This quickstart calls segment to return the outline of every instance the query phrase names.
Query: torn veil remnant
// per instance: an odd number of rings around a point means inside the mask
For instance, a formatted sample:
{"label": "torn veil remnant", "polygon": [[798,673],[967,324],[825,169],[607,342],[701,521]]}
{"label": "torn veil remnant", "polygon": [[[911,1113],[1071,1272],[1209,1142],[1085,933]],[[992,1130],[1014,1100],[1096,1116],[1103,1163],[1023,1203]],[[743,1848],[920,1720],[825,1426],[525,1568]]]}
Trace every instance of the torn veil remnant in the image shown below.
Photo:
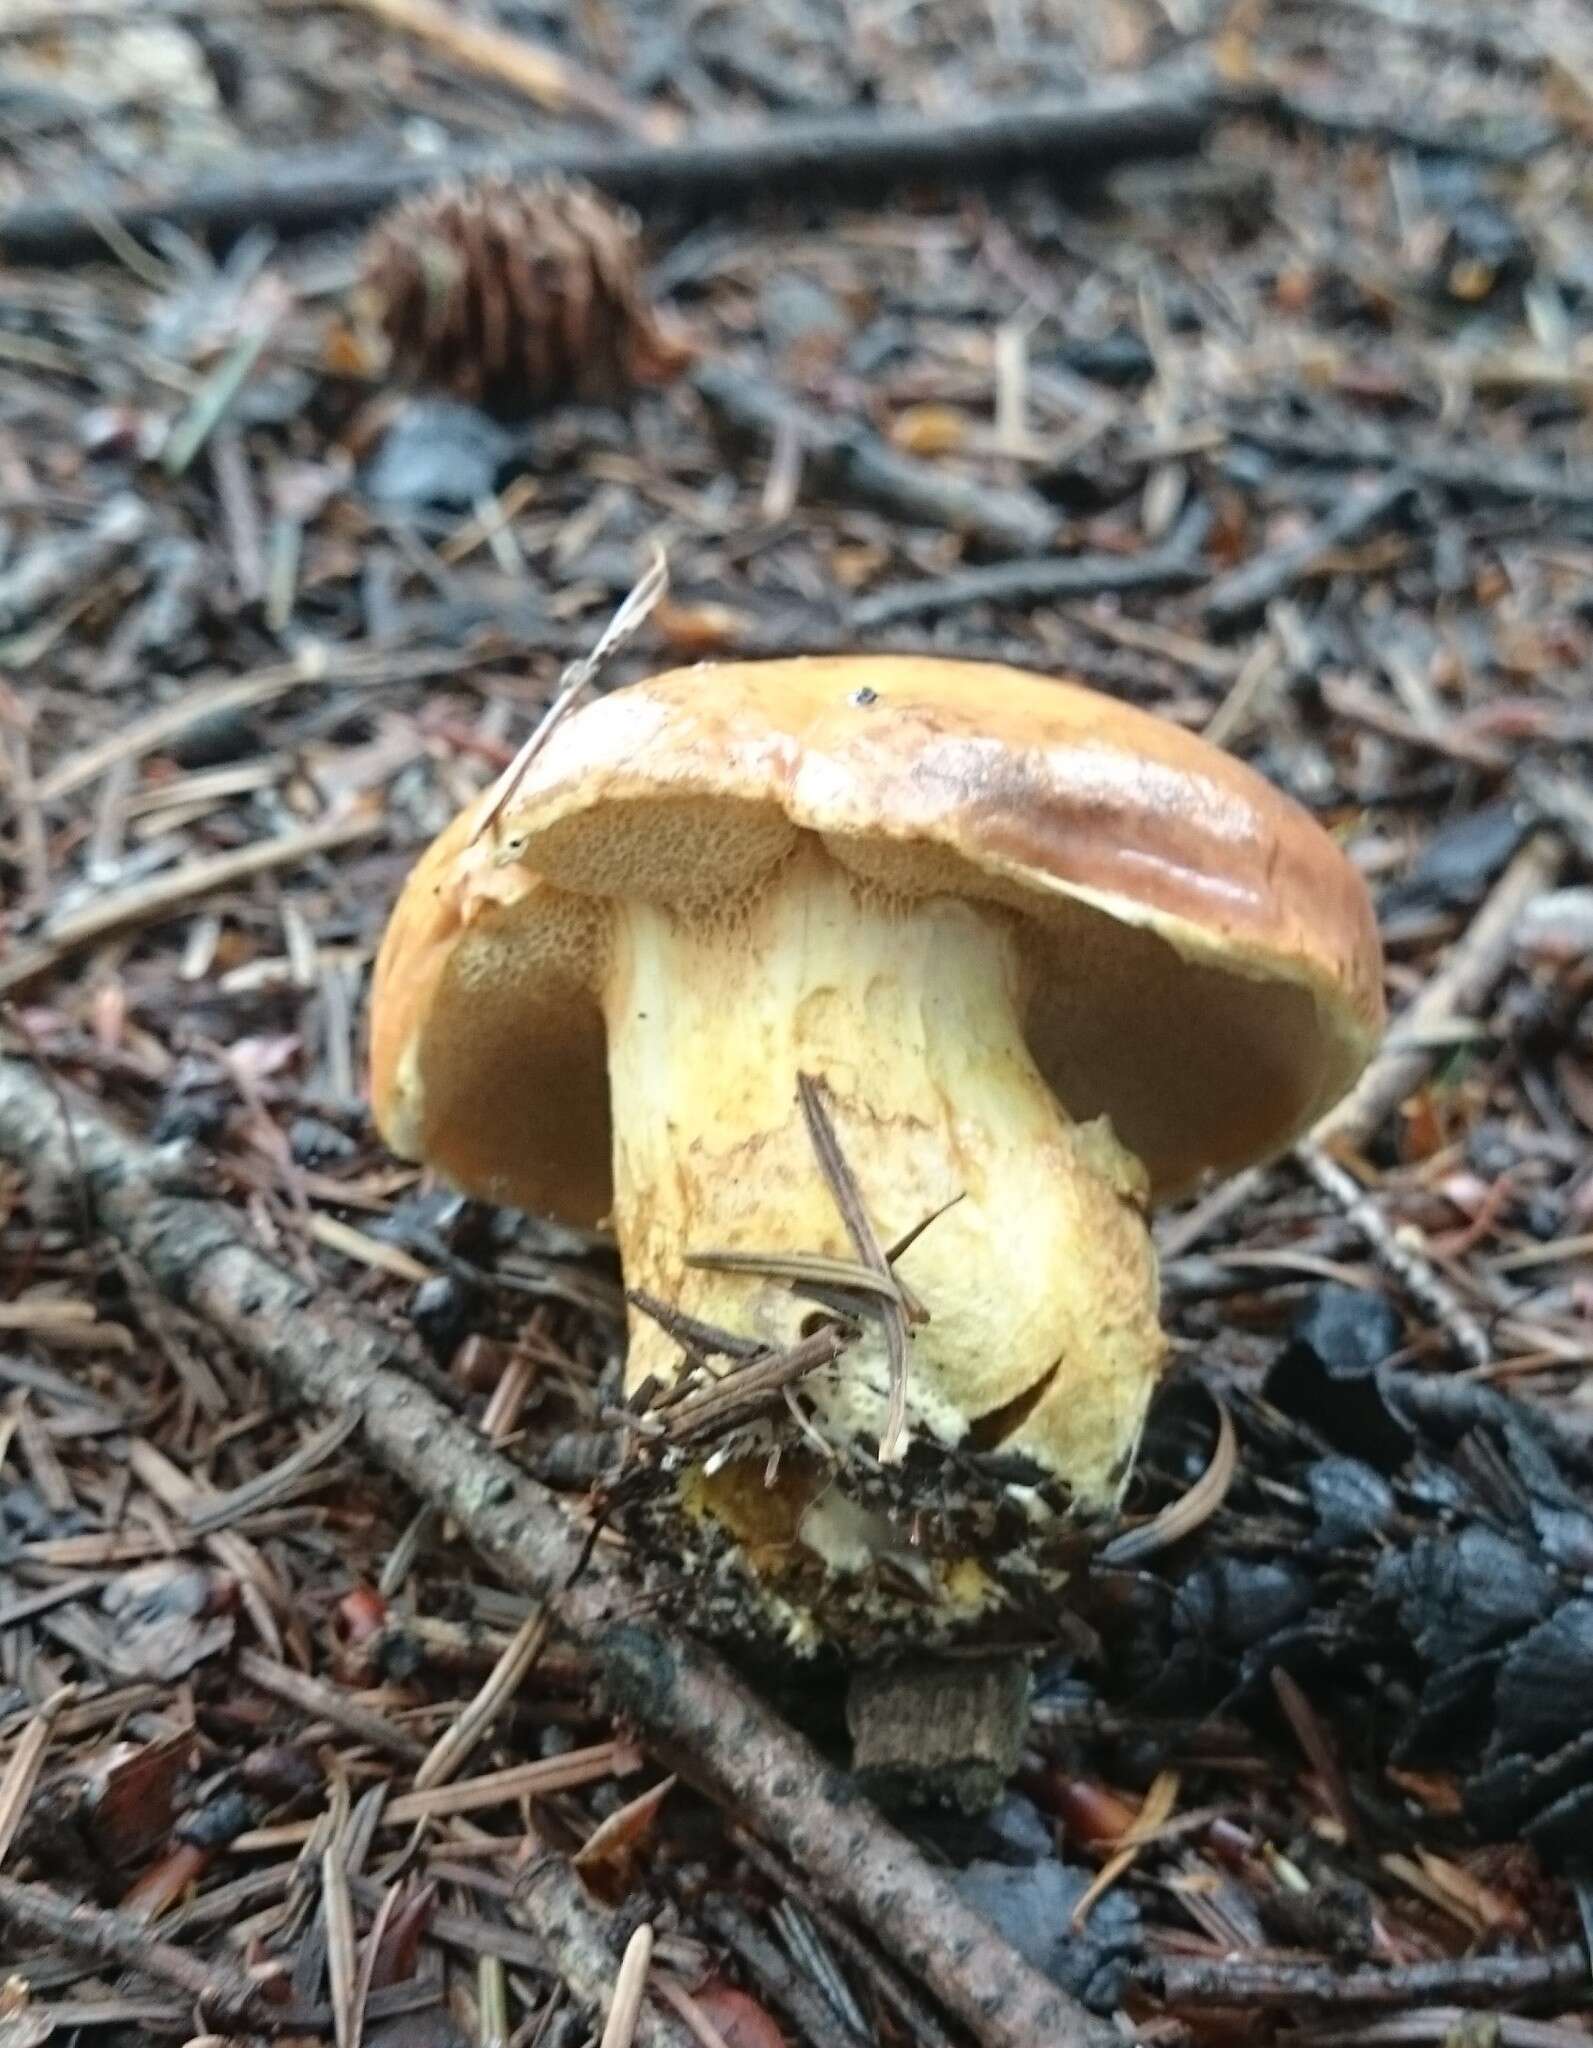
{"label": "torn veil remnant", "polygon": [[[811,1089],[878,1245],[903,1245],[888,1267],[911,1304],[904,1463],[893,1476],[877,1459],[893,1385],[885,1316],[868,1316],[836,1360],[800,1381],[800,1425],[681,1477],[675,1507],[741,1565],[794,1642],[893,1624],[922,1640],[1001,1613],[1042,1530],[1119,1497],[1163,1356],[1148,1202],[1282,1149],[1339,1098],[1363,1066],[1381,1028],[1380,957],[1370,904],[1358,874],[1314,821],[1247,768],[1177,728],[1080,687],[979,663],[859,656],[702,668],[667,675],[588,704],[556,729],[505,802],[488,792],[423,857],[397,907],[376,968],[373,1099],[388,1140],[474,1193],[586,1223],[612,1217],[630,1286],[696,1321],[787,1351],[811,1325],[815,1304],[775,1270],[781,1259],[860,1257],[817,1147]],[[627,1383],[669,1386],[683,1370],[680,1344],[660,1320],[635,1316]],[[951,1511],[959,1473],[994,1485],[990,1500]]]}

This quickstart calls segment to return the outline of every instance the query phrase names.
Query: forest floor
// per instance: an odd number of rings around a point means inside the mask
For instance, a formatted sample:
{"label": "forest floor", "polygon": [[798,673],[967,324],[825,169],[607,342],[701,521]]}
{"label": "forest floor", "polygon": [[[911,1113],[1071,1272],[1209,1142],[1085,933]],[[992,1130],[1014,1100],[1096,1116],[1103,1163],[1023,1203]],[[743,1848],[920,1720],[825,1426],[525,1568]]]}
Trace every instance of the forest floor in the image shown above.
{"label": "forest floor", "polygon": [[[0,1998],[0,2044],[287,2032],[382,2048],[573,2042],[850,2043],[1588,2042],[1593,2008],[1593,1381],[1593,15],[1572,0],[1478,9],[1434,0],[987,0],[508,3],[474,46],[421,6],[0,3]],[[821,1761],[846,1762],[839,1675],[745,1681],[637,1598],[612,1530],[574,1591],[560,1561],[601,1519],[583,1453],[617,1405],[624,1301],[608,1244],[450,1197],[381,1149],[362,1098],[366,987],[385,914],[422,845],[505,765],[661,547],[671,587],[601,686],[688,660],[861,647],[997,658],[1084,680],[1236,750],[1330,827],[1375,891],[1386,951],[1390,1045],[1333,1129],[1158,1220],[1173,1367],[1124,1514],[1155,1535],[1080,1565],[1078,1610],[1039,1661],[1025,1754],[993,1811],[875,1816]],[[679,375],[602,405],[552,397],[518,421],[373,375],[349,312],[364,219],[383,192],[494,156],[594,166],[628,153],[654,299],[692,351]],[[770,142],[829,120],[823,179]],[[1082,137],[1055,110],[1084,94],[1118,108]],[[708,173],[661,160],[721,137]]]}

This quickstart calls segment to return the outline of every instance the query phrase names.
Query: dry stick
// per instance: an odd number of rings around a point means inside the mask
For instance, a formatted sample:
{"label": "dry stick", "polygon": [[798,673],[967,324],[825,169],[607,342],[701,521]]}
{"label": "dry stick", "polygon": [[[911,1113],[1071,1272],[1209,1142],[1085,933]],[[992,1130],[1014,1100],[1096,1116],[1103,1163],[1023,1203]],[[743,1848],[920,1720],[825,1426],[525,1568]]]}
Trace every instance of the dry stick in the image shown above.
{"label": "dry stick", "polygon": [[[1445,1028],[1479,1010],[1511,961],[1522,911],[1541,893],[1554,885],[1566,855],[1562,842],[1550,833],[1532,836],[1516,854],[1437,974],[1395,1023],[1381,1049],[1348,1096],[1314,1127],[1307,1142],[1321,1149],[1360,1149],[1399,1105],[1421,1086],[1435,1062]],[[1160,1236],[1161,1256],[1171,1263],[1257,1193],[1269,1169],[1256,1167],[1237,1176]]]}
{"label": "dry stick", "polygon": [[1050,545],[1059,528],[1058,516],[1048,503],[1027,487],[990,485],[897,451],[859,419],[837,415],[797,400],[776,384],[726,362],[706,362],[693,374],[695,390],[724,423],[737,432],[776,441],[784,433],[798,446],[805,464],[832,494],[919,523],[943,526],[976,539],[992,548],[1032,555]]}
{"label": "dry stick", "polygon": [[1519,68],[1534,76],[1544,68],[1548,56],[1541,40],[1524,24],[1518,25],[1512,16],[1502,10],[1468,8],[1464,11],[1422,4],[1422,0],[1328,0],[1333,11],[1361,19],[1377,27],[1390,27],[1437,47],[1495,65]]}
{"label": "dry stick", "polygon": [[385,828],[381,819],[368,816],[333,820],[224,854],[188,862],[158,880],[107,895],[48,927],[40,940],[0,963],[0,994],[38,977],[94,940],[181,912],[199,898],[271,870],[372,837]]}
{"label": "dry stick", "polygon": [[357,1701],[347,1691],[296,1671],[254,1649],[243,1649],[237,1656],[237,1670],[249,1684],[312,1717],[341,1727],[359,1741],[410,1766],[418,1765],[426,1753],[425,1745],[380,1714]]}
{"label": "dry stick", "polygon": [[27,1724],[17,1742],[0,1781],[0,1863],[4,1862],[24,1817],[49,1745],[58,1711],[71,1697],[71,1688],[63,1687],[42,1704],[37,1713]]}
{"label": "dry stick", "polygon": [[79,1905],[45,1887],[0,1876],[0,1920],[27,1937],[60,1944],[71,1953],[99,1963],[113,1963],[174,1987],[203,2008],[211,2025],[246,2029],[270,2022],[271,2010],[258,1985],[227,1961],[202,1959],[152,1936],[144,1921],[125,1913]]}
{"label": "dry stick", "polygon": [[1396,472],[1347,498],[1306,535],[1248,561],[1214,583],[1201,603],[1201,613],[1212,626],[1232,625],[1259,611],[1319,568],[1332,551],[1365,538],[1400,508],[1413,489],[1409,478]]}
{"label": "dry stick", "polygon": [[986,2048],[1120,2048],[1120,2038],[1025,1962],[922,1856],[710,1651],[680,1630],[630,1617],[638,1592],[607,1559],[588,1555],[585,1534],[553,1497],[405,1374],[413,1353],[404,1338],[356,1314],[332,1290],[313,1290],[259,1252],[229,1207],[176,1192],[172,1156],[135,1139],[73,1092],[69,1138],[53,1086],[25,1061],[0,1058],[0,1156],[27,1164],[34,1188],[71,1189],[78,1158],[101,1225],[122,1243],[163,1291],[202,1316],[289,1395],[328,1410],[357,1409],[369,1454],[457,1524],[480,1554],[512,1585],[553,1606],[562,1626],[592,1649],[614,1697],[670,1765],[735,1808],[768,1839],[779,1841],[820,1891],[859,1919]]}
{"label": "dry stick", "polygon": [[343,4],[427,44],[444,58],[507,87],[554,114],[585,114],[637,135],[649,133],[653,124],[599,77],[555,53],[507,31],[472,21],[432,0],[340,0]]}
{"label": "dry stick", "polygon": [[1447,722],[1428,727],[1354,676],[1330,673],[1320,676],[1318,687],[1324,709],[1335,719],[1351,721],[1396,742],[1497,776],[1509,773],[1513,764],[1510,750],[1459,729],[1455,723]]}
{"label": "dry stick", "polygon": [[870,633],[905,619],[937,615],[982,604],[1022,604],[1063,602],[1114,593],[1178,592],[1205,581],[1206,571],[1197,561],[1162,550],[1135,557],[1100,553],[1057,556],[991,564],[946,576],[887,586],[852,605],[846,615],[849,627],[856,633]]}
{"label": "dry stick", "polygon": [[954,2048],[939,2020],[901,1976],[868,1946],[854,1929],[798,1879],[786,1864],[743,1828],[735,1830],[736,1845],[780,1892],[792,1894],[859,1974],[865,1977],[883,2002],[900,2022],[906,2038],[921,2048]]}
{"label": "dry stick", "polygon": [[1545,832],[1530,837],[1510,862],[1442,968],[1394,1026],[1379,1053],[1349,1095],[1315,1127],[1310,1136],[1319,1146],[1356,1148],[1364,1144],[1390,1114],[1424,1082],[1437,1056],[1436,1038],[1457,1019],[1471,1017],[1486,1000],[1512,958],[1520,916],[1536,896],[1554,885],[1565,859],[1565,845],[1556,835]]}
{"label": "dry stick", "polygon": [[130,493],[118,493],[107,500],[88,527],[76,533],[52,537],[27,550],[0,575],[0,631],[12,633],[57,600],[82,590],[105,574],[146,535],[150,521],[150,509]]}
{"label": "dry stick", "polygon": [[[187,686],[180,698],[118,728],[102,742],[68,755],[35,785],[38,801],[48,804],[74,792],[125,760],[133,760],[159,748],[199,722],[226,713],[259,707],[305,687],[321,685],[343,689],[409,681],[424,681],[481,666],[492,657],[484,651],[434,648],[399,651],[356,643],[333,650],[316,643],[287,663],[268,665],[241,676]],[[517,631],[516,646],[523,652],[555,652],[550,642],[527,642]]]}
{"label": "dry stick", "polygon": [[849,1331],[832,1326],[819,1330],[786,1350],[754,1363],[741,1364],[725,1376],[663,1408],[664,1434],[673,1445],[687,1445],[737,1426],[769,1408],[783,1406],[783,1391],[815,1371],[834,1363],[849,1342]]}
{"label": "dry stick", "polygon": [[1531,500],[1578,509],[1593,509],[1593,467],[1552,466],[1495,450],[1482,452],[1451,447],[1410,448],[1404,440],[1355,432],[1336,437],[1315,430],[1239,419],[1230,421],[1230,437],[1297,459],[1348,467],[1395,467],[1411,480],[1485,501]]}
{"label": "dry stick", "polygon": [[[757,198],[886,189],[904,179],[961,184],[1032,172],[1078,177],[1146,158],[1185,156],[1199,149],[1216,120],[1249,97],[1196,85],[1028,100],[980,109],[954,119],[853,113],[766,123],[751,132],[722,131],[670,146],[579,146],[511,152],[477,149],[359,172],[319,154],[138,194],[108,209],[123,232],[142,236],[161,224],[227,236],[267,225],[285,233],[310,232],[364,218],[402,196],[452,178],[493,171],[528,179],[555,173],[587,179],[611,195],[648,209],[694,202],[721,209]],[[21,263],[77,261],[104,253],[98,227],[108,211],[103,193],[59,202],[24,203],[0,215],[0,259]]]}
{"label": "dry stick", "polygon": [[1143,1978],[1154,1985],[1168,2006],[1229,2006],[1246,2011],[1300,2005],[1376,2008],[1403,2007],[1435,2000],[1489,2007],[1540,1999],[1559,2004],[1576,1995],[1584,2002],[1593,1991],[1586,1950],[1576,1943],[1535,1954],[1467,1957],[1380,1968],[1279,1960],[1168,1958],[1144,1965]]}
{"label": "dry stick", "polygon": [[1540,763],[1522,762],[1517,770],[1516,781],[1543,817],[1565,833],[1584,861],[1593,863],[1593,793],[1581,778],[1557,773]]}
{"label": "dry stick", "polygon": [[1207,572],[1195,555],[1208,520],[1202,506],[1198,522],[1192,521],[1165,546],[1136,556],[1099,553],[1035,558],[984,565],[948,575],[891,585],[856,602],[847,610],[847,624],[858,633],[869,633],[907,618],[931,616],[980,604],[1017,604],[1074,600],[1111,593],[1187,590],[1205,580]]}
{"label": "dry stick", "polygon": [[799,1970],[734,1900],[722,1894],[710,1896],[701,1909],[710,1928],[737,1957],[757,1988],[782,2010],[804,2040],[836,2044],[836,2048],[859,2048],[859,2035],[843,2021],[811,1979]]}
{"label": "dry stick", "polygon": [[1297,1145],[1295,1156],[1308,1177],[1340,1208],[1348,1221],[1362,1234],[1377,1260],[1405,1291],[1415,1305],[1447,1335],[1457,1353],[1472,1367],[1482,1369],[1493,1361],[1493,1344],[1482,1321],[1466,1306],[1460,1295],[1419,1247],[1402,1241],[1374,1198],[1347,1170],[1330,1157],[1312,1140]]}
{"label": "dry stick", "polygon": [[1411,113],[1395,115],[1356,100],[1337,101],[1324,94],[1278,91],[1265,110],[1285,132],[1296,126],[1338,138],[1368,140],[1387,149],[1459,157],[1503,165],[1524,165],[1552,146],[1559,132],[1551,121],[1527,115],[1509,122],[1463,118],[1452,122],[1430,120]]}

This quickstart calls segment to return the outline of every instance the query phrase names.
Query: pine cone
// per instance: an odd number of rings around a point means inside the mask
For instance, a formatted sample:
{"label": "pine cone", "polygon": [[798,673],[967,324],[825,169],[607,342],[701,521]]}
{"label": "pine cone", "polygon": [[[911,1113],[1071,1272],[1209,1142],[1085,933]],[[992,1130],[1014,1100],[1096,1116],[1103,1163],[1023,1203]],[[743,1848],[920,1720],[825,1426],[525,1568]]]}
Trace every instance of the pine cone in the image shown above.
{"label": "pine cone", "polygon": [[559,398],[608,398],[639,382],[659,382],[681,369],[689,353],[681,339],[667,331],[644,296],[635,219],[586,186],[556,179],[526,187],[493,177],[403,202],[377,223],[367,239],[362,270],[361,303],[385,338],[392,372],[498,409],[515,410]]}

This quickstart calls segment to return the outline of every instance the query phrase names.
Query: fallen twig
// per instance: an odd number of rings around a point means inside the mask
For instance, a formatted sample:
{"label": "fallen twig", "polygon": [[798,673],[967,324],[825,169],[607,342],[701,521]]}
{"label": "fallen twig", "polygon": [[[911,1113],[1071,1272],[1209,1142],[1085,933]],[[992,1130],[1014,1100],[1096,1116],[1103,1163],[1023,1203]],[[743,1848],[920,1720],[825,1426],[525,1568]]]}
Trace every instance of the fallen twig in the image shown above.
{"label": "fallen twig", "polygon": [[1231,437],[1297,460],[1346,467],[1396,467],[1410,480],[1486,501],[1535,499],[1580,510],[1593,507],[1593,469],[1551,466],[1498,451],[1467,452],[1459,449],[1425,448],[1357,431],[1338,437],[1312,429],[1236,420],[1230,426]]}
{"label": "fallen twig", "polygon": [[707,362],[695,372],[692,383],[717,416],[737,432],[773,438],[785,432],[799,450],[805,464],[831,492],[920,523],[944,526],[999,549],[1031,553],[1046,547],[1058,529],[1058,517],[1044,500],[1024,487],[988,485],[895,450],[863,422],[819,411],[751,372],[723,362]]}
{"label": "fallen twig", "polygon": [[1347,1170],[1327,1155],[1317,1143],[1307,1140],[1296,1148],[1296,1156],[1309,1178],[1334,1202],[1366,1240],[1378,1261],[1407,1293],[1414,1304],[1443,1331],[1466,1364],[1480,1369],[1492,1362],[1493,1347],[1483,1323],[1466,1307],[1457,1291],[1419,1248],[1398,1236],[1375,1200]]}
{"label": "fallen twig", "polygon": [[0,1780],[0,1863],[4,1862],[17,1835],[39,1777],[59,1709],[71,1697],[70,1688],[62,1688],[41,1705],[17,1739]]}
{"label": "fallen twig", "polygon": [[[734,1806],[767,1837],[781,1842],[832,1901],[854,1913],[987,2048],[1097,2048],[1118,2038],[1018,1956],[925,1859],[705,1647],[667,1624],[632,1619],[637,1592],[605,1558],[590,1555],[585,1533],[552,1496],[409,1376],[406,1340],[353,1312],[333,1290],[313,1291],[258,1251],[229,1207],[187,1194],[171,1156],[132,1137],[77,1095],[57,1091],[25,1060],[0,1057],[0,1156],[27,1163],[33,1187],[70,1189],[79,1168],[101,1226],[123,1244],[164,1292],[199,1314],[292,1397],[335,1411],[358,1410],[366,1451],[449,1517],[509,1583],[550,1604],[561,1626],[591,1648],[614,1698],[671,1766]],[[59,1103],[70,1104],[70,1135]]]}
{"label": "fallen twig", "polygon": [[0,574],[0,631],[11,632],[63,597],[96,581],[143,538],[150,525],[149,509],[130,493],[110,496],[87,527],[69,534],[51,534],[26,550]]}
{"label": "fallen twig", "polygon": [[1561,2004],[1578,1995],[1585,2001],[1593,1992],[1585,1949],[1575,1943],[1536,1954],[1471,1956],[1386,1967],[1348,1967],[1322,1962],[1241,1958],[1163,1958],[1145,1968],[1169,2007],[1225,2005],[1245,2011],[1299,2005],[1395,2008],[1436,2000],[1487,2007],[1547,1998]]}
{"label": "fallen twig", "polygon": [[1494,65],[1518,67],[1533,75],[1542,68],[1546,55],[1530,28],[1502,10],[1467,9],[1463,15],[1406,0],[1330,0],[1331,10],[1377,26],[1390,27],[1450,52],[1477,56]]}
{"label": "fallen twig", "polygon": [[[1325,1151],[1358,1149],[1424,1081],[1444,1046],[1446,1028],[1479,1010],[1510,962],[1524,908],[1556,880],[1566,855],[1563,843],[1553,833],[1540,833],[1528,840],[1516,854],[1437,973],[1395,1023],[1383,1045],[1350,1094],[1313,1129],[1307,1142]],[[1158,1236],[1163,1261],[1174,1262],[1254,1196],[1270,1170],[1263,1166],[1240,1173]]]}
{"label": "fallen twig", "polygon": [[333,1686],[247,1647],[238,1653],[238,1671],[248,1683],[317,1720],[330,1721],[381,1752],[414,1767],[426,1754],[424,1744],[351,1696],[346,1688]]}
{"label": "fallen twig", "polygon": [[907,618],[930,616],[983,603],[1060,602],[1113,593],[1185,590],[1201,582],[1207,572],[1194,557],[1195,538],[1180,533],[1167,547],[1135,556],[1099,554],[1056,556],[983,565],[956,574],[890,586],[856,602],[848,613],[849,624],[860,632],[871,631]]}
{"label": "fallen twig", "polygon": [[1522,118],[1504,124],[1483,119],[1434,123],[1408,113],[1335,99],[1320,93],[1279,93],[1267,109],[1283,127],[1299,126],[1338,138],[1366,140],[1417,153],[1472,158],[1480,162],[1514,165],[1527,164],[1554,144],[1558,131],[1550,121]]}
{"label": "fallen twig", "polygon": [[[41,803],[53,803],[88,784],[124,760],[134,760],[164,746],[203,720],[270,704],[301,689],[318,685],[345,690],[444,677],[466,671],[491,658],[484,649],[400,648],[356,642],[332,648],[311,642],[290,661],[209,683],[197,679],[176,699],[117,729],[102,742],[71,753],[37,783],[35,794]],[[569,633],[518,639],[521,652],[565,652]]]}
{"label": "fallen twig", "polygon": [[290,865],[376,835],[384,828],[381,819],[365,815],[328,821],[255,843],[231,852],[189,862],[153,881],[110,893],[49,925],[41,939],[0,962],[0,994],[36,978],[96,939],[141,926],[180,911],[198,899],[277,868]]}
{"label": "fallen twig", "polygon": [[1522,762],[1516,779],[1539,813],[1565,833],[1585,863],[1593,866],[1593,794],[1580,777],[1556,772],[1539,762]]}
{"label": "fallen twig", "polygon": [[1350,1094],[1313,1129],[1311,1139],[1328,1148],[1361,1146],[1392,1111],[1422,1084],[1441,1050],[1440,1033],[1458,1019],[1472,1016],[1486,999],[1511,959],[1522,912],[1537,895],[1554,884],[1566,856],[1563,842],[1555,835],[1544,831],[1531,837],[1515,855],[1438,972],[1394,1024],[1385,1043]]}
{"label": "fallen twig", "polygon": [[850,1332],[835,1326],[828,1326],[803,1339],[786,1351],[772,1354],[753,1362],[739,1364],[722,1378],[693,1389],[668,1407],[664,1417],[664,1434],[669,1443],[678,1447],[692,1446],[783,1405],[784,1390],[834,1361],[846,1347]]}
{"label": "fallen twig", "polygon": [[1350,496],[1306,534],[1249,560],[1215,582],[1205,596],[1200,609],[1208,622],[1219,626],[1232,625],[1259,611],[1313,573],[1334,550],[1361,540],[1390,518],[1411,494],[1411,480],[1397,472]]}
{"label": "fallen twig", "polygon": [[[1429,2043],[1448,2048],[1469,2030],[1475,2016],[1457,2005],[1412,2007],[1380,2019],[1357,2018],[1347,2027],[1320,2024],[1301,2034],[1301,2048],[1413,2048],[1413,2044]],[[1503,2013],[1486,2015],[1486,2036],[1499,2048],[1582,2048],[1587,2036],[1582,2026]]]}
{"label": "fallen twig", "polygon": [[39,1884],[25,1884],[0,1875],[0,1919],[21,1934],[63,1946],[71,1953],[98,1963],[113,1963],[175,1988],[199,2005],[212,2025],[251,2030],[269,2022],[273,2011],[256,1983],[226,1961],[202,1960],[152,1935],[144,1921],[128,1913],[80,1905]]}
{"label": "fallen twig", "polygon": [[1236,94],[1186,86],[1049,98],[975,110],[959,119],[848,114],[767,123],[755,131],[709,134],[675,145],[579,146],[514,152],[469,150],[357,172],[324,156],[272,161],[245,171],[135,195],[108,207],[103,195],[24,203],[0,215],[0,257],[12,262],[70,262],[103,254],[99,223],[109,213],[123,232],[140,237],[161,224],[224,238],[267,226],[285,234],[310,232],[363,219],[402,196],[453,178],[493,171],[521,180],[557,174],[584,179],[640,208],[695,202],[722,208],[756,198],[884,188],[907,179],[968,184],[1033,171],[1078,177],[1146,158],[1183,156],[1195,151]]}

